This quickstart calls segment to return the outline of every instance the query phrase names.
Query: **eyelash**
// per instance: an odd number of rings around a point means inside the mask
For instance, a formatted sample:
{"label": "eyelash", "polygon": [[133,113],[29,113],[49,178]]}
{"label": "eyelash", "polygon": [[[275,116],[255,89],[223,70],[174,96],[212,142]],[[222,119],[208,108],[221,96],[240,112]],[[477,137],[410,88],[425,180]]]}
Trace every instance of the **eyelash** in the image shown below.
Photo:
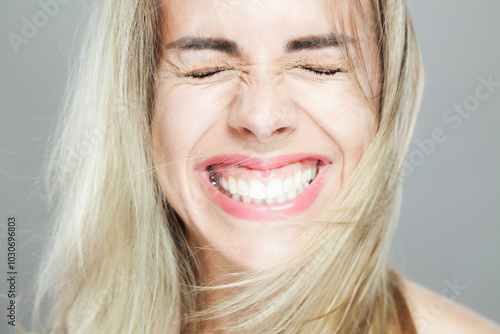
{"label": "eyelash", "polygon": [[[185,77],[188,77],[196,79],[201,79],[209,77],[221,72],[232,69],[230,68],[217,68],[213,69],[199,71],[195,71],[185,74]],[[335,68],[317,68],[317,67],[301,65],[297,67],[314,73],[321,76],[332,76],[341,71],[341,69]]]}
{"label": "eyelash", "polygon": [[327,76],[331,76],[342,71],[338,68],[321,68],[310,66],[306,66],[303,65],[298,67],[311,72],[312,72],[319,75]]}
{"label": "eyelash", "polygon": [[231,69],[229,68],[216,68],[214,69],[205,70],[199,71],[194,71],[186,74],[185,76],[197,79],[201,79],[212,76],[223,71]]}

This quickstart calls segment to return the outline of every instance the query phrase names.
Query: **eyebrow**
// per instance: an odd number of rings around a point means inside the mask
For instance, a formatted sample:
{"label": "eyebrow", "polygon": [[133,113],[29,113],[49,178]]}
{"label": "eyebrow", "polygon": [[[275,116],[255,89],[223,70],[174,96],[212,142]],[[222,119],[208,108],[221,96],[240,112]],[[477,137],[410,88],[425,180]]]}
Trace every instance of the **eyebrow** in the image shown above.
{"label": "eyebrow", "polygon": [[228,40],[223,38],[201,37],[190,36],[186,36],[181,38],[166,45],[166,49],[175,48],[181,50],[212,50],[222,52],[231,55],[240,55],[240,50],[236,42]]}
{"label": "eyebrow", "polygon": [[[241,49],[236,42],[223,38],[205,37],[185,36],[177,40],[169,43],[164,47],[167,49],[192,50],[212,50],[222,52],[231,55],[241,55]],[[354,39],[342,34],[334,33],[328,34],[312,35],[289,40],[286,44],[284,49],[286,53],[298,52],[304,50],[323,49],[321,48],[335,47],[354,42]]]}
{"label": "eyebrow", "polygon": [[304,50],[319,49],[331,47],[335,47],[346,44],[354,42],[354,39],[342,34],[336,33],[328,33],[330,34],[312,35],[291,40],[286,44],[285,51],[289,53],[292,52],[296,52]]}

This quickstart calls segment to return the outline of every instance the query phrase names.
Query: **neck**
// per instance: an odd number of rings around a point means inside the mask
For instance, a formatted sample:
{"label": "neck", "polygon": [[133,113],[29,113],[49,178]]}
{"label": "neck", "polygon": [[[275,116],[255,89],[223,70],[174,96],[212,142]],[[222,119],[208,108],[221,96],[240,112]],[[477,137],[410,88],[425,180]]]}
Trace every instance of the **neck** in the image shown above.
{"label": "neck", "polygon": [[[195,252],[199,257],[201,265],[199,276],[199,282],[204,287],[214,287],[234,283],[237,279],[228,275],[242,272],[243,271],[233,264],[228,262],[220,253],[214,250],[205,248],[194,248]],[[241,288],[223,288],[225,289],[205,290],[203,293],[203,310],[212,310],[229,298],[237,293],[241,292]],[[205,321],[202,325],[198,333],[203,334],[213,333],[222,334],[225,332],[220,329],[224,324],[228,324],[236,319],[234,314],[230,314]]]}

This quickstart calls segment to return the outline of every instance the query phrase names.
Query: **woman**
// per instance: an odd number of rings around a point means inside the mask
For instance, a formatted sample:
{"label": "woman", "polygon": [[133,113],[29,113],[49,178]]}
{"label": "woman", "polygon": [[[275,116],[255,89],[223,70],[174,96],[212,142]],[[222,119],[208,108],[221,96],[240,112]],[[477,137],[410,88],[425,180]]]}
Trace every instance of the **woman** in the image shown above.
{"label": "woman", "polygon": [[[417,316],[417,312],[438,297],[400,278],[388,265],[387,250],[397,218],[403,161],[415,121],[421,94],[422,71],[418,47],[403,0],[368,1],[314,0],[239,1],[207,0],[181,1],[111,0],[101,2],[91,23],[75,85],[48,170],[52,194],[61,196],[54,240],[42,269],[37,306],[45,294],[52,298],[51,333],[418,333],[500,333],[496,326],[450,303],[440,317],[424,323]],[[87,138],[93,138],[93,148],[74,162],[74,148]]]}

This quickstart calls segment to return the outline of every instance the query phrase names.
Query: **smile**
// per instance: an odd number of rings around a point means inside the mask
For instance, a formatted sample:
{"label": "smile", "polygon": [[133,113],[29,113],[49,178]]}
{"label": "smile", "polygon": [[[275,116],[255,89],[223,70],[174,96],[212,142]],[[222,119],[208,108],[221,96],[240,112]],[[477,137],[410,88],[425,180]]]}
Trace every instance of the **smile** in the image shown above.
{"label": "smile", "polygon": [[305,154],[283,156],[275,158],[262,160],[239,155],[229,155],[212,157],[197,166],[198,175],[204,190],[223,210],[231,215],[241,219],[262,221],[282,219],[288,216],[297,214],[309,208],[315,201],[323,185],[326,172],[330,165],[328,159],[322,156]]}

